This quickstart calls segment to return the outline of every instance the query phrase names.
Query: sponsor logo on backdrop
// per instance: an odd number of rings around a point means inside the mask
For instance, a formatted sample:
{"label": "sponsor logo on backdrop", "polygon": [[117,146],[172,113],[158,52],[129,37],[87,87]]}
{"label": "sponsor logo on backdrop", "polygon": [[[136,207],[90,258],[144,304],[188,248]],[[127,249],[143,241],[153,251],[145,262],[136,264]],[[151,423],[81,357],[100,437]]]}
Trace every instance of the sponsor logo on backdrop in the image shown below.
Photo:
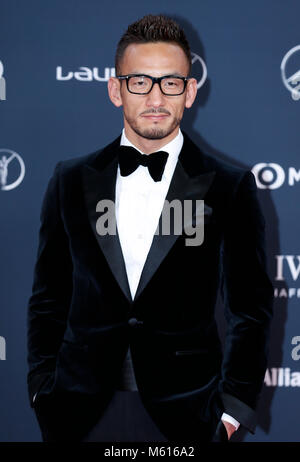
{"label": "sponsor logo on backdrop", "polygon": [[[0,187],[2,191],[8,191],[13,189],[17,187],[22,181],[25,175],[25,165],[23,160],[19,154],[11,150],[7,149],[0,149]],[[9,170],[11,170],[13,174],[9,175]],[[13,178],[10,181],[10,175]]]}
{"label": "sponsor logo on backdrop", "polygon": [[207,78],[207,68],[206,64],[203,59],[200,56],[193,52],[191,52],[192,58],[192,74],[197,80],[197,88],[200,89],[204,84]]}
{"label": "sponsor logo on backdrop", "polygon": [[0,336],[0,360],[6,360],[6,341],[4,337]]}
{"label": "sponsor logo on backdrop", "polygon": [[[276,263],[276,274],[275,281],[286,281],[286,278],[292,278],[293,281],[298,281],[300,273],[300,255],[275,255]],[[277,298],[300,298],[300,287],[278,287],[274,286],[274,296]]]}
{"label": "sponsor logo on backdrop", "polygon": [[2,99],[2,101],[6,100],[6,82],[4,76],[3,78],[4,68],[2,61],[0,61],[0,102]]}
{"label": "sponsor logo on backdrop", "polygon": [[[77,70],[69,70],[63,69],[63,66],[56,66],[56,80],[61,81],[68,81],[73,79],[84,82],[90,82],[94,80],[101,82],[107,82],[110,77],[115,77],[115,67],[106,67],[102,68],[94,67],[91,68],[84,66],[79,67]],[[197,89],[201,88],[205,82],[207,78],[207,67],[203,59],[197,54],[192,52],[192,62],[193,74],[197,80]]]}
{"label": "sponsor logo on backdrop", "polygon": [[254,165],[251,172],[255,175],[257,187],[261,189],[279,189],[286,181],[289,186],[293,186],[300,181],[300,170],[293,167],[289,167],[288,169],[284,170],[279,164],[275,163],[259,163]]}
{"label": "sponsor logo on backdrop", "polygon": [[268,368],[266,371],[264,381],[265,386],[270,387],[300,387],[300,371],[293,371],[289,368],[283,368]]}
{"label": "sponsor logo on backdrop", "polygon": [[291,94],[291,96],[294,101],[298,101],[300,98],[300,45],[297,45],[288,51],[285,55],[281,63],[280,70],[281,68],[281,75],[283,83],[287,89]]}
{"label": "sponsor logo on backdrop", "polygon": [[79,67],[77,71],[64,71],[62,66],[57,66],[56,71],[56,79],[60,81],[68,81],[72,79],[83,81],[87,81],[89,82],[95,80],[101,82],[107,82],[110,77],[115,77],[115,68],[105,67],[104,71],[99,69],[98,67],[88,68],[90,67]]}

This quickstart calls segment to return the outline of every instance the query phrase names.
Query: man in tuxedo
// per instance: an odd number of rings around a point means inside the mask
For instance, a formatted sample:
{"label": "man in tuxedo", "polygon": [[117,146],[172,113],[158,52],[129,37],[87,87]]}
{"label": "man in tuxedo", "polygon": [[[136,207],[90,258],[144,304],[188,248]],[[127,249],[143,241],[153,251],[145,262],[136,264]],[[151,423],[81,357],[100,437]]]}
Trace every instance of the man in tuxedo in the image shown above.
{"label": "man in tuxedo", "polygon": [[[189,76],[191,65],[190,48],[183,31],[174,21],[166,17],[149,15],[129,26],[119,43],[116,54],[116,77],[108,81],[109,97],[115,106],[123,108],[124,128],[121,136],[99,151],[80,158],[59,162],[49,183],[42,207],[39,245],[32,293],[29,303],[28,326],[29,395],[45,441],[227,441],[240,426],[254,433],[257,405],[266,369],[268,336],[272,310],[273,288],[266,271],[264,243],[264,221],[256,195],[255,179],[251,171],[235,167],[202,152],[179,127],[185,109],[192,107],[197,91],[197,81]],[[195,245],[187,245],[187,232],[183,225],[181,233],[159,233],[165,204],[194,204],[204,200],[204,241]],[[228,323],[224,351],[219,339],[214,312],[219,287],[223,298]],[[117,232],[103,232],[99,223],[105,215],[104,203],[113,203]]]}

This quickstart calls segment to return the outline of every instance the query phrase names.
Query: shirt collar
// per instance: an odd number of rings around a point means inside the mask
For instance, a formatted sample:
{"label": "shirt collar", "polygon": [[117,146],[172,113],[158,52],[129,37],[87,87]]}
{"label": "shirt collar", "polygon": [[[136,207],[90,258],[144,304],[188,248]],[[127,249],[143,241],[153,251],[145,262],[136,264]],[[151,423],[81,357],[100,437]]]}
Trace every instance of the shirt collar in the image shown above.
{"label": "shirt collar", "polygon": [[[165,167],[163,177],[170,180],[174,172],[177,163],[178,157],[182,148],[184,139],[181,131],[179,127],[179,131],[176,137],[168,143],[160,148],[159,151],[162,150],[169,154]],[[126,136],[124,127],[123,129],[121,138],[120,145],[129,146],[133,147],[143,154],[143,152],[131,143]]]}

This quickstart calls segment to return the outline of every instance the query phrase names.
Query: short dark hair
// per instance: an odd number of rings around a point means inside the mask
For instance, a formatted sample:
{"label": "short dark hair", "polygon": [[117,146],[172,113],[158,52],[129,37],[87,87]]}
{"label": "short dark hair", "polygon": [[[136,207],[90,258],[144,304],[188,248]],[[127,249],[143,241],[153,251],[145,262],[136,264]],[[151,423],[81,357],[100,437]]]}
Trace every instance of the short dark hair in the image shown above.
{"label": "short dark hair", "polygon": [[163,15],[147,15],[128,26],[127,30],[123,35],[118,43],[115,58],[116,75],[120,75],[121,60],[127,47],[132,44],[140,44],[158,42],[164,42],[175,43],[181,47],[187,58],[189,65],[189,73],[191,68],[191,57],[190,46],[183,30],[179,25],[179,24],[172,19]]}

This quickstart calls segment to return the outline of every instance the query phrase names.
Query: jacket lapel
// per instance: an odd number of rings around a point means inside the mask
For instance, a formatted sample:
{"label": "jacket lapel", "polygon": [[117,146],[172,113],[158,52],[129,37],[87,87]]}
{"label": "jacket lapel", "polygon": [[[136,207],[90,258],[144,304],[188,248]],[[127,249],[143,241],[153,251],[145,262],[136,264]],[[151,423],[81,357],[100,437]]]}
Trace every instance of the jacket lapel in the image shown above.
{"label": "jacket lapel", "polygon": [[97,232],[96,225],[99,218],[99,212],[96,211],[96,206],[100,200],[107,200],[115,202],[115,191],[118,162],[116,154],[120,141],[120,136],[113,143],[106,148],[90,162],[83,166],[83,187],[86,206],[90,224],[96,239],[114,276],[127,299],[132,303],[132,299],[127,276],[125,264],[116,227],[116,234],[109,234],[101,235]]}
{"label": "jacket lapel", "polygon": [[[205,171],[201,161],[201,155],[200,151],[184,133],[184,144],[175,169],[166,198],[167,204],[175,200],[179,200],[182,204],[184,200],[203,200],[211,185],[215,176],[215,171]],[[179,235],[172,232],[168,235],[160,233],[154,235],[151,247],[141,275],[134,301],[139,297],[159,267],[178,239]],[[159,221],[159,230],[161,230],[161,226],[163,211]]]}
{"label": "jacket lapel", "polygon": [[[115,201],[115,191],[118,162],[116,154],[120,141],[120,136],[117,139],[83,166],[83,191],[90,224],[96,239],[116,280],[127,299],[132,304],[132,299],[127,276],[126,268],[116,227],[116,234],[99,235],[96,228],[99,213],[96,209],[97,203],[101,200]],[[201,161],[201,152],[184,133],[184,143],[166,198],[167,204],[177,199],[181,202],[186,199],[194,200],[200,200],[204,198],[212,183],[215,175],[215,171],[205,171]],[[141,275],[134,301],[139,297],[175,243],[180,235],[172,233],[168,235],[158,234],[154,235],[153,241]],[[162,213],[160,217],[159,229],[161,229]]]}

